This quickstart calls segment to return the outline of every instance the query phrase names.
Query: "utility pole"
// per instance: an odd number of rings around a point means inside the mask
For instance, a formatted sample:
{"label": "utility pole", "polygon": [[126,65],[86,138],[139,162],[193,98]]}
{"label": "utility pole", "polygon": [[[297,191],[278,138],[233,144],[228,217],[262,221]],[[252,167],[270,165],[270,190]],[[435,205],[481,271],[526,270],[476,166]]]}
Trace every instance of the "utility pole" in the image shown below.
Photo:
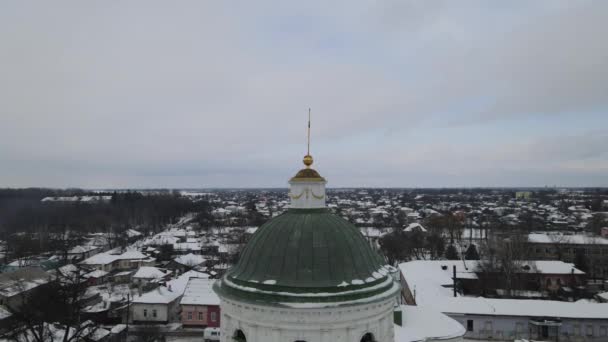
{"label": "utility pole", "polygon": [[130,314],[130,293],[128,293],[127,296],[127,314],[126,325],[127,335],[128,333],[129,326]]}
{"label": "utility pole", "polygon": [[453,296],[456,297],[457,297],[457,293],[456,270],[456,265],[453,265]]}

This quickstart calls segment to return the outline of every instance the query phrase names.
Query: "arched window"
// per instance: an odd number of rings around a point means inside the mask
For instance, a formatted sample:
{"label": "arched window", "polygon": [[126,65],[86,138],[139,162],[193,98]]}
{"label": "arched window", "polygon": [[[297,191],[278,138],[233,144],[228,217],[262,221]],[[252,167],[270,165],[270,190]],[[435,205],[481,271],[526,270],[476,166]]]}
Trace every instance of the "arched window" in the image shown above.
{"label": "arched window", "polygon": [[245,335],[243,331],[239,329],[235,331],[233,337],[233,341],[238,342],[246,342],[247,340]]}
{"label": "arched window", "polygon": [[363,335],[360,341],[361,342],[376,342],[374,335],[371,333],[365,333],[367,334]]}

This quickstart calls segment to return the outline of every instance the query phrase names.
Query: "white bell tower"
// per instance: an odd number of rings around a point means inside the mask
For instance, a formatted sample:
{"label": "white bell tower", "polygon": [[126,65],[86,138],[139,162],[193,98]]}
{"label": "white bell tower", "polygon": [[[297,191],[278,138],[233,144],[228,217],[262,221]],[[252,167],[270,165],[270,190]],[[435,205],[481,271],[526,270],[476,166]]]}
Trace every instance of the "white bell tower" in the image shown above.
{"label": "white bell tower", "polygon": [[309,115],[307,137],[307,153],[304,157],[303,161],[305,168],[301,170],[289,181],[290,187],[289,195],[291,202],[291,208],[298,209],[308,209],[325,208],[326,196],[325,186],[326,181],[316,170],[312,169],[313,159],[310,153],[310,108],[309,110]]}

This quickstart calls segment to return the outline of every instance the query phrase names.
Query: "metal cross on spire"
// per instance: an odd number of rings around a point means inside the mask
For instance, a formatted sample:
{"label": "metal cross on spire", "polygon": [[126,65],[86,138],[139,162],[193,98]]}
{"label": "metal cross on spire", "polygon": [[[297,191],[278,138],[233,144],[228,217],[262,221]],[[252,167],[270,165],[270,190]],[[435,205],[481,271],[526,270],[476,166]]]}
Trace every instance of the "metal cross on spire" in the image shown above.
{"label": "metal cross on spire", "polygon": [[310,138],[311,120],[311,110],[309,107],[308,126],[307,143],[307,155],[310,155]]}
{"label": "metal cross on spire", "polygon": [[313,161],[313,159],[311,155],[310,154],[310,129],[311,123],[310,125],[311,117],[311,111],[309,107],[308,127],[307,132],[307,153],[303,160],[303,161],[307,168],[308,168],[312,165]]}

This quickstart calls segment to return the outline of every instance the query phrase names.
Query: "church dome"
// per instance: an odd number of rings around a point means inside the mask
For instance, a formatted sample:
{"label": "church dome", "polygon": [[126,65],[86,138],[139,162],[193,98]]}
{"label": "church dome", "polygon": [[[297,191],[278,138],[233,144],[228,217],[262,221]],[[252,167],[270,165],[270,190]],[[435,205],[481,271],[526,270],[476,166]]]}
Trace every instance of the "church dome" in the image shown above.
{"label": "church dome", "polygon": [[221,283],[220,289],[225,295],[276,303],[303,302],[333,302],[350,301],[369,297],[385,292],[393,286],[392,278],[379,255],[373,250],[358,229],[347,221],[331,213],[326,209],[290,209],[285,213],[269,221],[258,229],[242,252],[239,262],[226,274]]}
{"label": "church dome", "polygon": [[242,252],[238,263],[225,274],[215,287],[219,294],[239,300],[262,302],[266,304],[287,305],[294,303],[322,304],[328,302],[342,304],[357,302],[373,297],[377,299],[394,295],[398,289],[395,285],[389,269],[385,262],[372,248],[359,229],[344,219],[330,212],[325,206],[325,179],[315,170],[310,167],[313,158],[307,155],[304,160],[306,168],[299,171],[290,181],[291,209],[267,222],[257,230]]}
{"label": "church dome", "polygon": [[316,170],[309,168],[299,170],[296,175],[292,178],[291,177],[291,181],[315,181],[324,180],[324,179]]}

